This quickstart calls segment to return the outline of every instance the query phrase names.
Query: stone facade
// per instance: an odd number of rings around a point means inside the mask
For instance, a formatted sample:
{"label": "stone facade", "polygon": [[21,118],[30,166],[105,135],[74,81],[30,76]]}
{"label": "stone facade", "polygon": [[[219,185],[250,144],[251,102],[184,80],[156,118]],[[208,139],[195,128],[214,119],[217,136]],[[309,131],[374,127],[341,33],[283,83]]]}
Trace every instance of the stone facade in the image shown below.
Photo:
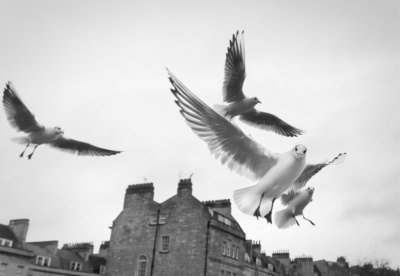
{"label": "stone facade", "polygon": [[[244,275],[245,271],[249,271],[250,275],[277,275],[271,262],[268,269],[268,260],[258,253],[261,261],[256,264],[250,259],[245,262],[246,246],[246,235],[231,214],[231,204],[229,200],[221,200],[201,202],[192,195],[192,184],[190,179],[184,179],[179,181],[177,194],[162,203],[154,202],[154,188],[152,183],[131,185],[126,190],[124,208],[113,223],[108,253],[106,275],[130,276],[134,275],[139,276],[146,275],[168,276],[191,275],[197,276],[210,275],[237,276]],[[251,247],[252,253],[257,247]]]}

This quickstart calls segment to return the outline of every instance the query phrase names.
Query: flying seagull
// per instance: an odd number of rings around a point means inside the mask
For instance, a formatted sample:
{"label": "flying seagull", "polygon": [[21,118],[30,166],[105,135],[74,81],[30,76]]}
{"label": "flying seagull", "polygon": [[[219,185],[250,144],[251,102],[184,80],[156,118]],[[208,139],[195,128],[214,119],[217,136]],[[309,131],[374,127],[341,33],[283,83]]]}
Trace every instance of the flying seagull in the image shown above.
{"label": "flying seagull", "polygon": [[316,225],[312,221],[304,217],[303,211],[306,206],[312,201],[312,197],[314,192],[314,187],[309,187],[299,192],[290,191],[290,192],[281,196],[281,201],[283,205],[287,206],[286,208],[275,213],[275,223],[279,229],[284,229],[292,226],[296,223],[298,226],[300,225],[295,217],[302,215],[304,219],[308,221],[313,225]]}
{"label": "flying seagull", "polygon": [[294,184],[298,178],[304,183],[323,167],[313,164],[304,176],[304,169],[307,168],[306,159],[307,148],[303,145],[297,145],[287,152],[276,153],[268,149],[243,133],[241,129],[219,114],[203,102],[193,93],[176,77],[168,70],[170,81],[174,88],[170,90],[176,98],[176,103],[180,108],[180,112],[189,126],[208,146],[211,153],[231,170],[254,181],[258,181],[256,185],[243,189],[234,192],[234,202],[242,212],[258,217],[262,216],[266,218],[268,222],[272,223],[271,216],[274,201],[286,191],[298,188]]}
{"label": "flying seagull", "polygon": [[294,137],[303,133],[303,131],[294,127],[272,114],[260,111],[254,108],[256,105],[262,102],[256,97],[246,97],[243,92],[242,88],[246,77],[244,41],[244,30],[240,35],[238,30],[235,36],[234,33],[226,54],[225,69],[225,73],[222,92],[223,100],[226,104],[214,105],[214,109],[223,116],[231,120],[232,118],[237,116],[242,122],[258,128],[274,132],[283,136]]}
{"label": "flying seagull", "polygon": [[35,145],[32,153],[28,155],[28,159],[30,159],[38,146],[42,144],[46,144],[59,150],[71,153],[77,153],[77,155],[105,156],[114,155],[122,152],[100,148],[90,144],[65,137],[63,130],[59,127],[49,128],[42,125],[37,122],[34,116],[22,101],[11,82],[8,82],[4,90],[3,103],[8,121],[13,128],[28,134],[27,136],[21,137],[16,137],[12,139],[15,142],[21,144],[27,144],[24,150],[20,155],[22,158],[29,145]]}

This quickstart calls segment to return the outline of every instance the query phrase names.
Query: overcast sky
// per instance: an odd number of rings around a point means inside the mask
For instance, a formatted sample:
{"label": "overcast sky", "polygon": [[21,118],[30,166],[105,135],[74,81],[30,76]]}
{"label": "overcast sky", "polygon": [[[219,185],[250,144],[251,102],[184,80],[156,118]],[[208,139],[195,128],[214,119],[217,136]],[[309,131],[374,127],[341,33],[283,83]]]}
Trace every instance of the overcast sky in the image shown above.
{"label": "overcast sky", "polygon": [[[65,243],[93,241],[97,250],[101,242],[109,239],[112,222],[122,210],[125,190],[128,185],[142,183],[147,179],[155,184],[155,201],[162,202],[175,195],[179,178],[192,174],[194,196],[201,200],[231,199],[234,190],[255,184],[249,180],[230,171],[211,156],[205,143],[192,132],[179,113],[173,97],[165,68],[169,69],[189,88],[209,105],[221,102],[225,55],[229,40],[237,30],[245,30],[247,78],[244,85],[246,95],[259,97],[262,102],[258,108],[276,115],[308,133],[296,138],[288,138],[240,125],[244,131],[274,152],[284,152],[301,143],[308,147],[307,162],[312,163],[331,158],[342,152],[349,153],[345,163],[325,168],[309,181],[308,185],[315,187],[314,200],[305,210],[306,217],[316,222],[314,227],[300,217],[300,225],[284,230],[243,214],[232,204],[233,214],[245,232],[247,239],[260,240],[263,249],[268,255],[277,250],[289,250],[292,258],[309,254],[316,260],[336,261],[337,256],[345,256],[352,265],[369,258],[387,258],[393,267],[400,266],[400,191],[399,4],[398,0],[294,1],[98,1],[30,1],[2,0],[0,4],[0,85],[12,80],[23,101],[42,125],[63,127],[66,136],[109,149],[127,151],[112,157],[78,157],[43,146],[38,147],[31,160],[18,158],[24,147],[11,142],[10,137],[20,136],[9,126],[4,112],[0,111],[0,224],[8,224],[11,219],[29,218],[30,224],[27,241],[58,240],[60,247]],[[283,209],[278,203],[274,210]]]}

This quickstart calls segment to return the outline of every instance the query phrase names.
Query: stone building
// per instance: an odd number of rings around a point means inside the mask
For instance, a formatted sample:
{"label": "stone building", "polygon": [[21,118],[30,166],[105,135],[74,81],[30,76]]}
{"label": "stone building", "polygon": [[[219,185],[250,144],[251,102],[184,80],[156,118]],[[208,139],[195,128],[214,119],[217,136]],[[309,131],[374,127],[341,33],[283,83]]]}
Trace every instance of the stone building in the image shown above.
{"label": "stone building", "polygon": [[131,185],[127,187],[122,211],[113,222],[111,236],[108,249],[106,275],[135,276],[208,275],[235,276],[244,275],[248,276],[271,275],[278,275],[274,266],[274,262],[261,253],[261,245],[246,241],[246,236],[239,224],[231,214],[231,205],[230,200],[200,201],[192,195],[192,183],[190,179],[182,179],[178,185],[177,194],[161,203],[154,202],[154,188],[152,183],[145,184]]}
{"label": "stone building", "polygon": [[93,244],[89,243],[81,243],[64,245],[62,249],[58,249],[58,241],[26,242],[26,238],[29,226],[29,219],[21,219],[19,220],[11,220],[9,225],[0,224],[0,276],[40,276],[61,275],[70,276],[68,275],[85,276],[103,274],[105,273],[105,257],[93,255]]}

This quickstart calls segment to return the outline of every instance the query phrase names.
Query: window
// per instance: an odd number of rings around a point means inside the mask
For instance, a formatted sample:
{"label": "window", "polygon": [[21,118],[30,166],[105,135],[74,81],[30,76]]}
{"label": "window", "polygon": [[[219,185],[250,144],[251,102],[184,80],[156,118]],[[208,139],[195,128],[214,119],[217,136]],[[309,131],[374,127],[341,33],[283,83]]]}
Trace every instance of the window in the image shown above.
{"label": "window", "polygon": [[13,241],[11,240],[0,238],[0,246],[12,247],[12,245]]}
{"label": "window", "polygon": [[5,276],[7,271],[8,264],[4,263],[1,263],[0,266],[0,276]]}
{"label": "window", "polygon": [[16,275],[17,276],[21,276],[23,272],[24,268],[23,266],[18,266],[16,272],[15,276]]}
{"label": "window", "polygon": [[231,255],[231,242],[232,241],[228,240],[227,247],[227,256],[230,257]]}
{"label": "window", "polygon": [[51,258],[42,256],[37,256],[36,260],[36,264],[38,265],[45,266],[50,266]]}
{"label": "window", "polygon": [[162,236],[162,240],[161,249],[162,252],[168,252],[169,250],[169,236]]}
{"label": "window", "polygon": [[146,276],[146,270],[147,262],[147,258],[143,255],[139,257],[138,266],[138,276]]}
{"label": "window", "polygon": [[150,220],[150,224],[153,225],[157,224],[157,214],[152,214]]}
{"label": "window", "polygon": [[258,258],[256,258],[256,265],[261,266],[261,260]]}
{"label": "window", "polygon": [[223,241],[222,251],[222,255],[226,255],[227,246],[227,242],[225,241]]}
{"label": "window", "polygon": [[246,262],[250,262],[250,257],[248,253],[245,253],[245,260]]}
{"label": "window", "polygon": [[165,224],[166,222],[166,217],[167,217],[165,213],[161,213],[159,217],[159,224]]}
{"label": "window", "polygon": [[73,270],[80,271],[82,266],[82,263],[76,262],[71,262],[70,265],[70,269]]}
{"label": "window", "polygon": [[229,226],[231,226],[231,220],[219,214],[218,213],[218,218],[217,216],[218,221],[219,221]]}
{"label": "window", "polygon": [[223,270],[220,271],[220,276],[225,276],[225,271]]}
{"label": "window", "polygon": [[106,267],[101,265],[100,268],[99,274],[104,275],[105,273],[105,269]]}
{"label": "window", "polygon": [[231,276],[231,272],[227,271],[226,274],[226,276]]}
{"label": "window", "polygon": [[[159,225],[160,224],[164,224],[166,223],[166,219],[167,217],[166,213],[160,213],[158,220]],[[157,223],[157,218],[158,214],[157,213],[155,214],[151,214],[150,223],[152,225],[156,225]]]}

